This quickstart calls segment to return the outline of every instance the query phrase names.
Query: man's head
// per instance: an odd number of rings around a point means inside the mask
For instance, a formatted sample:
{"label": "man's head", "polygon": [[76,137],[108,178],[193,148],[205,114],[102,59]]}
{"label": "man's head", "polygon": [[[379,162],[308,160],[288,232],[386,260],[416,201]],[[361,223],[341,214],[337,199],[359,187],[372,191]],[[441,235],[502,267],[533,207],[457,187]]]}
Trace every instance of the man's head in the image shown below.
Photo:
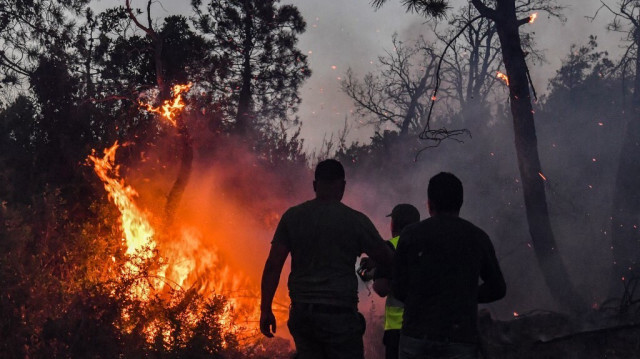
{"label": "man's head", "polygon": [[316,194],[316,198],[324,200],[341,200],[343,196],[345,188],[345,172],[343,166],[339,161],[333,159],[330,159],[319,162],[315,171],[315,178],[313,184]]}
{"label": "man's head", "polygon": [[429,211],[432,216],[436,214],[443,214],[458,215],[463,202],[463,187],[461,181],[453,174],[445,172],[441,172],[430,179],[428,186],[428,203]]}
{"label": "man's head", "polygon": [[394,207],[392,211],[387,217],[391,217],[391,232],[394,237],[400,234],[405,227],[409,225],[420,221],[420,214],[417,208],[412,205],[408,204],[399,204]]}

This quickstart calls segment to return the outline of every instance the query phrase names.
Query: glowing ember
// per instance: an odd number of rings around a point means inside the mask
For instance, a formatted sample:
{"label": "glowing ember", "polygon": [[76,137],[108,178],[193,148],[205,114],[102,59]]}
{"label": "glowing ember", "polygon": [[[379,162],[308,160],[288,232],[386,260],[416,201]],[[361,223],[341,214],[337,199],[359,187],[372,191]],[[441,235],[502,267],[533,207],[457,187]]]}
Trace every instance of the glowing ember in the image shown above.
{"label": "glowing ember", "polygon": [[518,313],[514,311],[513,314],[514,317],[518,317],[520,315]]}
{"label": "glowing ember", "polygon": [[538,173],[540,177],[541,177],[543,181],[547,181],[547,178],[542,174],[544,173],[540,172]]}
{"label": "glowing ember", "polygon": [[172,90],[173,96],[173,100],[165,100],[161,106],[157,107],[153,107],[152,105],[140,102],[138,103],[148,111],[159,114],[170,123],[177,128],[176,117],[183,109],[186,105],[182,98],[182,94],[186,92],[191,88],[192,84],[190,83],[185,85],[180,85],[180,84],[173,86]]}
{"label": "glowing ember", "polygon": [[529,22],[530,24],[534,23],[538,15],[538,13],[534,13],[529,16]]}
{"label": "glowing ember", "polygon": [[499,71],[497,71],[497,78],[501,79],[508,87],[509,85],[509,80],[508,76],[503,73]]}

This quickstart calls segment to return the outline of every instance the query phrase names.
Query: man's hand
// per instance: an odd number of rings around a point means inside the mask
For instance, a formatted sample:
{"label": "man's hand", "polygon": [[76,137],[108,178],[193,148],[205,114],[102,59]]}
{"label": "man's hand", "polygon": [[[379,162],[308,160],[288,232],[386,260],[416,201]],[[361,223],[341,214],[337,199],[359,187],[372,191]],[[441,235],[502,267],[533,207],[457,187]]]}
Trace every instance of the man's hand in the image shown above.
{"label": "man's hand", "polygon": [[276,332],[276,320],[274,315],[271,310],[262,310],[260,318],[260,330],[262,334],[269,338],[273,337]]}
{"label": "man's hand", "polygon": [[374,261],[371,258],[367,257],[362,257],[360,261],[360,268],[366,270],[370,270],[376,267],[376,265]]}
{"label": "man's hand", "polygon": [[285,246],[275,241],[272,246],[264,268],[261,284],[261,302],[260,331],[267,337],[273,337],[272,332],[276,333],[276,321],[272,311],[272,303],[278,284],[281,272],[285,261],[289,253],[289,249]]}
{"label": "man's hand", "polygon": [[361,280],[365,282],[372,280],[374,278],[375,270],[375,262],[367,257],[361,257],[360,264],[357,270],[357,273]]}

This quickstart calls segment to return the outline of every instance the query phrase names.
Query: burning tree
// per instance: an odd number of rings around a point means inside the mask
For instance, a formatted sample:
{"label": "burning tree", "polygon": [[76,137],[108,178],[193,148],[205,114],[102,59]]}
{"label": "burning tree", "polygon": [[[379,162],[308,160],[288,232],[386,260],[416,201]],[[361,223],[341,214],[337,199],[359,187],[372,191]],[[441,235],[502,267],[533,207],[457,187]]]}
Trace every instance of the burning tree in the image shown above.
{"label": "burning tree", "polygon": [[[0,304],[2,333],[10,333],[0,347],[8,356],[135,357],[148,355],[258,357],[265,351],[247,344],[254,325],[249,321],[258,299],[249,280],[215,243],[227,229],[217,227],[215,234],[203,233],[173,217],[189,177],[188,168],[161,212],[135,195],[156,195],[138,184],[151,182],[150,178],[134,178],[150,168],[139,169],[166,137],[190,146],[187,122],[190,118],[180,113],[186,106],[187,86],[173,86],[202,73],[201,69],[210,66],[196,50],[209,50],[184,17],[166,17],[162,26],[138,12],[130,6],[112,9],[96,16],[84,6],[86,1],[0,3],[2,59],[0,63],[3,84],[27,84],[31,87],[4,87],[0,116],[1,207],[0,282],[3,288]],[[89,160],[103,185],[91,187],[90,168],[81,164],[91,148],[101,148],[120,140],[103,154],[95,151]],[[270,224],[242,224],[241,232],[253,237]],[[174,155],[170,148],[167,152],[190,166],[193,159]],[[277,142],[280,135],[267,130],[265,135]],[[171,167],[170,160],[153,168]],[[220,208],[236,206],[228,200]],[[169,235],[163,227],[176,229]]]}
{"label": "burning tree", "polygon": [[154,53],[153,57],[155,66],[156,81],[159,91],[158,100],[162,105],[161,109],[148,106],[147,109],[162,115],[167,120],[176,128],[180,143],[181,159],[177,177],[168,195],[165,207],[165,218],[164,223],[167,230],[171,230],[176,208],[177,208],[188,181],[191,174],[193,157],[193,148],[188,128],[185,120],[182,116],[182,110],[185,105],[182,101],[181,93],[188,91],[191,85],[182,86],[180,85],[173,86],[173,90],[175,98],[173,101],[169,101],[169,84],[165,76],[165,65],[163,55],[163,38],[154,30],[150,12],[152,1],[148,1],[147,6],[148,22],[147,26],[140,23],[130,6],[130,0],[126,0],[126,5],[127,13],[136,26],[145,32],[152,42]]}

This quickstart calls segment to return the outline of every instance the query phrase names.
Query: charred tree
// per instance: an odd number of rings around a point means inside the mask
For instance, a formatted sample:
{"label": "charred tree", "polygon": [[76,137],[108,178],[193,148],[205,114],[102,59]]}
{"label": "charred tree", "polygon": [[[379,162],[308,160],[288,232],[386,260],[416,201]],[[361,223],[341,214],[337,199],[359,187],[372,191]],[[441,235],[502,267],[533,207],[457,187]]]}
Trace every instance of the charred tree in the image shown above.
{"label": "charred tree", "polygon": [[[183,116],[179,115],[176,119],[176,126],[181,150],[180,165],[177,176],[168,194],[164,210],[164,219],[163,223],[166,228],[170,228],[173,222],[175,216],[175,212],[179,204],[189,179],[191,173],[193,158],[193,148],[190,136],[186,122]],[[147,4],[147,15],[148,25],[146,26],[140,23],[130,6],[130,0],[126,0],[126,6],[129,16],[136,26],[145,32],[152,41],[154,53],[154,60],[157,85],[160,91],[157,102],[162,103],[170,98],[170,91],[169,84],[165,78],[165,72],[162,54],[163,48],[163,40],[159,33],[154,30],[151,17],[151,0]]]}
{"label": "charred tree", "polygon": [[[494,21],[500,44],[503,60],[509,81],[510,105],[513,119],[517,159],[522,182],[527,219],[534,249],[544,277],[551,294],[561,307],[575,311],[584,310],[586,306],[578,295],[559,253],[551,226],[538,150],[529,83],[529,76],[519,30],[520,26],[529,22],[531,18],[518,19],[517,14],[526,11],[541,10],[558,17],[560,8],[551,0],[498,0],[490,2],[496,6],[492,9],[481,0],[470,0],[481,16]],[[404,2],[408,9],[431,16],[441,16],[447,8],[447,1],[434,1],[412,0]],[[386,0],[375,0],[372,5],[380,7]],[[420,135],[424,139],[437,141],[438,137]],[[425,132],[429,132],[428,123]]]}
{"label": "charred tree", "polygon": [[528,70],[520,40],[519,27],[529,22],[529,18],[518,19],[516,15],[516,0],[497,0],[495,9],[490,8],[480,0],[471,0],[481,15],[494,21],[500,41],[504,64],[509,80],[509,94],[511,111],[513,120],[518,166],[521,177],[528,224],[534,250],[544,277],[552,295],[561,307],[575,311],[584,310],[586,306],[573,285],[559,252],[550,221],[540,160],[538,153],[535,125],[529,85]]}
{"label": "charred tree", "polygon": [[[640,235],[638,231],[640,210],[640,5],[637,1],[627,0],[620,0],[614,8],[603,2],[603,7],[607,8],[615,17],[609,28],[621,31],[623,26],[627,26],[627,39],[630,43],[629,48],[623,58],[622,63],[632,60],[635,70],[632,101],[629,108],[626,112],[625,134],[620,151],[612,201],[611,226],[614,277],[612,289],[613,294],[619,294],[624,283],[633,277],[640,277],[640,270],[636,267],[640,258]],[[627,24],[621,23],[620,18]]]}

